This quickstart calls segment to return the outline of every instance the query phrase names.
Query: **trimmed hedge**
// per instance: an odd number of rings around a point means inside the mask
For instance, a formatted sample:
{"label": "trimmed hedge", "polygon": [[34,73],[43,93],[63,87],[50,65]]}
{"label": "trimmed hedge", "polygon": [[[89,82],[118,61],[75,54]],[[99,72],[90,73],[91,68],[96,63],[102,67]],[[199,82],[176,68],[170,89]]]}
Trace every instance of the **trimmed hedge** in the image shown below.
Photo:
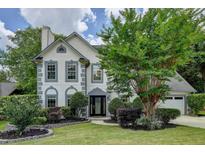
{"label": "trimmed hedge", "polygon": [[168,108],[160,108],[156,109],[156,110],[155,114],[157,118],[158,119],[163,122],[164,125],[166,125],[170,122],[168,121],[175,119],[179,116],[180,116],[180,111],[178,109]]}
{"label": "trimmed hedge", "polygon": [[205,94],[191,94],[193,95],[189,95],[187,98],[188,102],[188,106],[191,108],[191,112],[195,115],[197,115],[199,111],[203,110],[205,105]]}

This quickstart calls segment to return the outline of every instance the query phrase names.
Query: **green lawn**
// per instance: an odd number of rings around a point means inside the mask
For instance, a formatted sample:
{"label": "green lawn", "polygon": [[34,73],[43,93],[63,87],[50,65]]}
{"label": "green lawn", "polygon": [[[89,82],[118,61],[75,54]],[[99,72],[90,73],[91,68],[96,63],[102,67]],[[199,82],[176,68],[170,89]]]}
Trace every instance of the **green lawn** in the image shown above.
{"label": "green lawn", "polygon": [[6,125],[8,122],[6,121],[0,121],[0,131],[3,131],[4,130]]}
{"label": "green lawn", "polygon": [[136,131],[128,129],[123,129],[117,126],[105,126],[88,123],[73,125],[54,129],[54,135],[50,137],[34,140],[19,142],[16,144],[205,144],[205,129],[195,128],[182,126],[178,126],[175,128],[171,128],[162,130],[152,131],[148,131],[138,130]]}

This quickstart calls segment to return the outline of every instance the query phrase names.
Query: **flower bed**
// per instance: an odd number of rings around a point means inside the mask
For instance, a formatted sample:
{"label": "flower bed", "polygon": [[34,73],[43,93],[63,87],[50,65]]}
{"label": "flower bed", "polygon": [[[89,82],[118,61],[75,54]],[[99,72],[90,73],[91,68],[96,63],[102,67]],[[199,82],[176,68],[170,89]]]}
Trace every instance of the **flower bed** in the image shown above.
{"label": "flower bed", "polygon": [[17,135],[16,130],[7,131],[3,132],[0,133],[0,144],[12,143],[13,142],[29,140],[34,139],[45,137],[53,135],[53,131],[50,129],[30,129],[26,131],[21,135]]}

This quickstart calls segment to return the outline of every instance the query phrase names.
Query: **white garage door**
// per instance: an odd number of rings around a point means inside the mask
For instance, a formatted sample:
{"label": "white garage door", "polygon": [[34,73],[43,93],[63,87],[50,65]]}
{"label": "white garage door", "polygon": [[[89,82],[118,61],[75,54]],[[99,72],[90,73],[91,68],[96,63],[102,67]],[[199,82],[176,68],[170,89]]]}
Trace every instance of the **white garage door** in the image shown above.
{"label": "white garage door", "polygon": [[159,106],[159,107],[166,108],[172,108],[179,109],[181,113],[181,114],[185,114],[185,103],[184,96],[168,96],[167,98],[166,96],[166,100],[163,104],[162,101]]}

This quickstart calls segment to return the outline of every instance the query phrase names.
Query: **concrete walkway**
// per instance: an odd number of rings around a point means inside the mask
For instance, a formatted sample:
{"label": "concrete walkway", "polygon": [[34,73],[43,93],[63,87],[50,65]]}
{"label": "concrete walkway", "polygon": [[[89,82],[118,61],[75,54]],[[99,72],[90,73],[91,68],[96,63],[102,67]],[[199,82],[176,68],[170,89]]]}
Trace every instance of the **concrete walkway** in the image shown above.
{"label": "concrete walkway", "polygon": [[91,120],[91,123],[102,125],[114,126],[118,126],[118,124],[116,123],[110,123],[104,122],[104,120],[108,120],[111,118],[109,117],[92,117],[88,118]]}
{"label": "concrete walkway", "polygon": [[201,128],[205,128],[205,117],[200,117],[184,116],[180,116],[180,117],[176,119],[171,121],[171,123],[175,124],[188,126]]}

